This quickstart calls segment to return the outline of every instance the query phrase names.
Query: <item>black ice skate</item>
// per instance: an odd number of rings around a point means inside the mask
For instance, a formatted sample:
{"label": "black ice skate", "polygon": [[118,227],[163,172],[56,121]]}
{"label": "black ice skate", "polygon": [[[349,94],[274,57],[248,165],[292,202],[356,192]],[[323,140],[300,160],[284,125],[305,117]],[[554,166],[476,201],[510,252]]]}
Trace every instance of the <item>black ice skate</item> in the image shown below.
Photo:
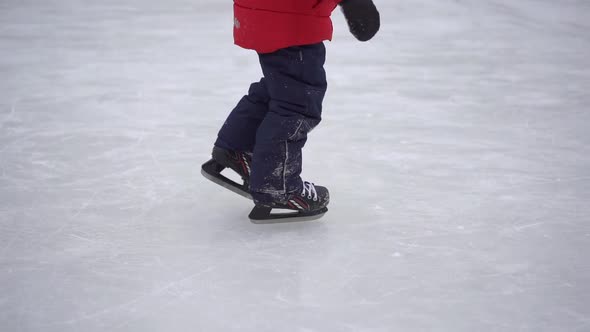
{"label": "black ice skate", "polygon": [[[250,175],[251,155],[247,153],[232,151],[217,147],[213,147],[212,159],[202,165],[202,175],[213,182],[218,184],[240,195],[249,199],[253,199],[249,192],[249,181]],[[237,173],[242,178],[243,182],[241,185],[221,174],[221,173],[226,167]]]}
{"label": "black ice skate", "polygon": [[[248,216],[253,223],[259,224],[278,223],[301,221],[309,221],[321,218],[328,210],[327,206],[329,202],[329,192],[327,188],[320,186],[316,186],[312,183],[307,182],[303,182],[303,187],[301,192],[289,194],[284,201],[268,203],[259,202],[255,201],[256,205]],[[271,213],[272,209],[290,210],[289,212],[277,213]]]}

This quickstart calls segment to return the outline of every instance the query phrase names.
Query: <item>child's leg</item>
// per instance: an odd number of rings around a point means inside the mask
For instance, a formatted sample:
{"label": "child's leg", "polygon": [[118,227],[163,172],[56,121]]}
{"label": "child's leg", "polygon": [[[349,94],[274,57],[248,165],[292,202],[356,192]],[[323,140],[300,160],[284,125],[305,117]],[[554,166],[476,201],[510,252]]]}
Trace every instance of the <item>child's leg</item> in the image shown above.
{"label": "child's leg", "polygon": [[248,94],[244,96],[230,114],[219,132],[215,146],[234,151],[249,152],[253,151],[255,140],[257,130],[268,111],[269,96],[267,90],[264,77],[260,82],[253,83],[250,87]]}
{"label": "child's leg", "polygon": [[321,121],[322,102],[327,88],[326,75],[323,67],[325,60],[325,46],[321,43],[313,45],[287,48],[273,53],[260,55],[260,60],[266,82],[267,91],[270,97],[269,110],[258,129],[254,151],[250,187],[253,197],[261,203],[284,199],[287,194],[301,189],[302,183],[300,176],[302,165],[302,155],[301,151],[307,139],[307,133]]}

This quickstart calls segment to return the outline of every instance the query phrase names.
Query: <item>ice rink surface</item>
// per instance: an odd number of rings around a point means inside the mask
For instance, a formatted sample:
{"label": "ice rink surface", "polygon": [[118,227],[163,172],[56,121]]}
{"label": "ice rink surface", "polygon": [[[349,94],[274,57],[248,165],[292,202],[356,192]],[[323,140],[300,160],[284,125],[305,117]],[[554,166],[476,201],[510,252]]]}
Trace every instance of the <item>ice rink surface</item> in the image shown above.
{"label": "ice rink surface", "polygon": [[217,132],[228,112],[261,74],[255,53],[232,46],[232,1],[206,0],[36,0],[1,0],[0,5],[0,328],[1,332],[186,331],[405,331],[590,331],[590,2],[578,0],[425,0],[377,1],[383,20],[381,33],[370,43],[358,43],[348,33],[341,12],[334,13],[335,39],[328,46],[327,70],[330,85],[321,126],[312,133],[304,154],[304,177],[332,189],[331,211],[319,222],[264,226],[250,224],[247,218],[252,203],[209,182],[200,176],[200,164],[207,160]]}

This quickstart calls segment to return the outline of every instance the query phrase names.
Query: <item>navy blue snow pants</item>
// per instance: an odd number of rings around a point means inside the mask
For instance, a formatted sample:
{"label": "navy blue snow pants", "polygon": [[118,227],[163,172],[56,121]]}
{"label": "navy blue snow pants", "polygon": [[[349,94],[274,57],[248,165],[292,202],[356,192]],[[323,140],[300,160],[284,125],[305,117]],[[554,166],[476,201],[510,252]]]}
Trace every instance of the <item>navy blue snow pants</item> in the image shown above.
{"label": "navy blue snow pants", "polygon": [[282,200],[287,194],[301,190],[302,151],[307,139],[307,135],[321,120],[322,104],[327,88],[326,75],[323,67],[325,60],[325,47],[323,43],[286,48],[273,53],[258,54],[264,77],[258,82],[252,84],[247,95],[242,98],[230,114],[220,131],[215,145],[227,149],[245,152],[253,152],[250,183],[250,190],[255,200],[262,203]]}

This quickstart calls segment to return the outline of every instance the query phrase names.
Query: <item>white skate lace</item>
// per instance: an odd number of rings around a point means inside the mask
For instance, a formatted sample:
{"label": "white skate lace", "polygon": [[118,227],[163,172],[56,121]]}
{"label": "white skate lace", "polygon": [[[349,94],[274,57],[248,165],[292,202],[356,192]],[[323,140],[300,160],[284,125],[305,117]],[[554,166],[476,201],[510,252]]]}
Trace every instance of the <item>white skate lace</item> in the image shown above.
{"label": "white skate lace", "polygon": [[303,197],[307,196],[308,199],[312,199],[313,197],[313,201],[317,201],[318,199],[317,192],[314,184],[306,181],[303,181],[303,190],[301,194],[302,198]]}

